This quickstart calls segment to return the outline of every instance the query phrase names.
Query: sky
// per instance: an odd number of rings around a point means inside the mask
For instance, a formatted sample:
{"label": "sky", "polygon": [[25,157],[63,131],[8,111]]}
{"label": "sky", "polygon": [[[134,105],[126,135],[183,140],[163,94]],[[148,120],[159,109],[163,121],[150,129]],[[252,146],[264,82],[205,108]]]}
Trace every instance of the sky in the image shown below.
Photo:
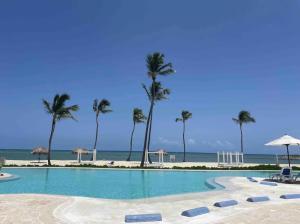
{"label": "sky", "polygon": [[[98,0],[82,1],[32,1],[0,1],[0,148],[16,149],[29,148],[39,145],[47,146],[50,130],[51,117],[43,110],[42,99],[52,100],[56,93],[67,93],[71,95],[70,104],[79,104],[80,110],[74,114],[78,121],[64,120],[57,124],[53,142],[54,149],[72,149],[78,146],[92,148],[95,136],[95,114],[92,109],[93,100],[107,98],[111,103],[112,113],[100,116],[100,140],[97,150],[128,150],[130,134],[132,127],[132,111],[134,107],[142,108],[146,114],[149,108],[149,103],[142,88],[142,83],[150,84],[145,63],[145,55],[158,51],[165,54],[165,61],[173,63],[176,73],[170,76],[157,78],[164,86],[172,89],[168,100],[158,103],[154,108],[153,125],[152,148],[164,148],[168,151],[182,151],[182,125],[174,121],[184,109],[193,113],[192,119],[187,122],[186,138],[188,143],[186,151],[197,152],[215,152],[223,150],[238,151],[240,139],[239,127],[231,120],[242,110],[248,110],[256,120],[256,124],[248,124],[244,126],[245,153],[276,153],[280,149],[265,147],[264,143],[286,134],[300,138],[300,92],[299,88],[300,76],[300,28],[300,1],[269,0],[265,1],[215,0],[199,0],[181,1],[177,0],[127,1],[102,1]],[[140,124],[136,130],[134,141],[134,150],[141,150],[146,125]],[[300,149],[294,148],[291,153],[297,153]]]}

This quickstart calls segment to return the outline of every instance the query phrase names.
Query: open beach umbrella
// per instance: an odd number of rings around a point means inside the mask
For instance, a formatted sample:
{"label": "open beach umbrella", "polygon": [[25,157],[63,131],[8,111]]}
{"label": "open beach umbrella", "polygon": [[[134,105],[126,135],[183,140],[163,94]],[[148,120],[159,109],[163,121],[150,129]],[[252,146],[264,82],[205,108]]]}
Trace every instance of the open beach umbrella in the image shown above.
{"label": "open beach umbrella", "polygon": [[289,146],[292,145],[300,145],[300,140],[295,138],[288,135],[285,135],[281,137],[270,142],[265,144],[267,146],[286,146],[288,160],[289,166],[290,168],[290,163]]}
{"label": "open beach umbrella", "polygon": [[78,147],[78,148],[73,149],[72,152],[73,154],[77,154],[77,158],[78,162],[81,162],[81,155],[84,154],[88,154],[89,153],[87,149]]}
{"label": "open beach umbrella", "polygon": [[40,158],[41,154],[48,154],[48,152],[47,148],[43,147],[37,147],[33,149],[31,153],[34,155],[38,154],[38,160],[40,163]]}

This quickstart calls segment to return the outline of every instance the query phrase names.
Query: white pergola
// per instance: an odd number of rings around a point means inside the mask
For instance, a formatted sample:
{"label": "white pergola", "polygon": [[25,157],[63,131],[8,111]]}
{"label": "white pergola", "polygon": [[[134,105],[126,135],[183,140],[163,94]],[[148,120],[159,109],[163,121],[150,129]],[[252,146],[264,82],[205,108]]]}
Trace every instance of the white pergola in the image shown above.
{"label": "white pergola", "polygon": [[150,151],[152,152],[146,151],[145,163],[149,164],[148,155],[151,154],[158,155],[158,163],[161,165],[163,165],[164,161],[164,155],[168,154],[167,153],[166,151],[162,149],[158,149],[157,151]]}

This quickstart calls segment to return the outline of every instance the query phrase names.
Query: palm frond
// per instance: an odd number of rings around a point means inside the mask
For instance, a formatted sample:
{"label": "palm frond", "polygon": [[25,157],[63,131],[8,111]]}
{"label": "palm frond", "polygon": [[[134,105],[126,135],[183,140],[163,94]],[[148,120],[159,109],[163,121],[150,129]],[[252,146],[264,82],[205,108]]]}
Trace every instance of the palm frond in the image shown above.
{"label": "palm frond", "polygon": [[142,84],[142,86],[145,91],[147,95],[149,100],[151,100],[151,96],[145,84]]}
{"label": "palm frond", "polygon": [[182,114],[182,118],[184,122],[185,121],[191,118],[192,117],[192,113],[188,112],[190,111],[184,110],[183,109],[181,116]]}
{"label": "palm frond", "polygon": [[136,108],[134,108],[133,111],[133,121],[137,123],[143,123],[145,122],[147,118],[143,113],[142,109]]}
{"label": "palm frond", "polygon": [[52,107],[51,109],[51,104],[47,101],[43,99],[42,101],[46,112],[50,114],[53,114]]}
{"label": "palm frond", "polygon": [[107,113],[113,111],[108,107],[111,105],[109,101],[106,99],[102,99],[99,104],[98,107],[98,111],[101,113]]}
{"label": "palm frond", "polygon": [[70,100],[70,96],[67,94],[64,94],[60,95],[56,101],[55,107],[55,111],[59,110],[60,108],[64,107],[66,101]]}
{"label": "palm frond", "polygon": [[175,122],[183,121],[183,119],[181,118],[177,118],[176,117]]}
{"label": "palm frond", "polygon": [[98,102],[98,101],[96,98],[93,103],[93,111],[96,112],[97,112]]}

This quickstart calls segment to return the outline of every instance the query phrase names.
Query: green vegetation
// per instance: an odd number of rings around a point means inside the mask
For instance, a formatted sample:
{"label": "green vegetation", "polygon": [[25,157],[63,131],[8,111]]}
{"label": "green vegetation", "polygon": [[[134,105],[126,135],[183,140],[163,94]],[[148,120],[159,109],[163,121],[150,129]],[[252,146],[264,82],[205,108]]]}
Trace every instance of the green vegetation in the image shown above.
{"label": "green vegetation", "polygon": [[131,159],[131,157],[133,142],[133,137],[136,125],[137,124],[141,123],[145,123],[145,122],[147,118],[143,113],[142,109],[136,108],[134,108],[133,111],[132,120],[133,118],[133,128],[131,133],[130,144],[129,154],[127,160],[128,161],[132,160]]}
{"label": "green vegetation", "polygon": [[241,142],[241,153],[245,152],[244,151],[243,144],[243,132],[242,127],[245,122],[245,124],[250,123],[254,123],[256,122],[254,118],[252,117],[251,116],[250,112],[246,111],[240,111],[238,117],[239,118],[232,118],[233,121],[238,124],[240,128]]}
{"label": "green vegetation", "polygon": [[[153,170],[163,169],[166,170],[258,170],[262,171],[263,170],[267,171],[272,170],[280,170],[281,168],[282,167],[276,165],[272,165],[268,164],[270,165],[262,165],[243,167],[235,167],[229,168],[211,167],[201,166],[183,167],[179,167],[175,166],[172,168],[167,168],[149,167],[145,167],[142,169]],[[71,167],[78,168],[108,168],[113,169],[117,168],[126,169],[140,169],[140,166],[129,167],[123,166],[109,166],[107,165],[99,166],[92,164],[85,164],[75,165],[75,164],[63,166],[54,165],[50,166],[46,164],[42,165],[43,166],[35,165],[20,165],[20,166],[13,164],[9,165],[3,165],[3,167],[66,167],[73,168]],[[300,167],[295,167],[294,165],[293,170],[296,171],[300,171]]]}
{"label": "green vegetation", "polygon": [[63,119],[71,119],[75,120],[71,112],[73,112],[78,111],[79,107],[78,105],[66,106],[65,107],[65,103],[69,100],[70,100],[70,96],[67,94],[61,94],[63,95],[56,94],[53,99],[53,102],[51,103],[45,100],[43,100],[43,104],[46,111],[46,112],[52,116],[52,122],[51,129],[48,146],[48,165],[51,166],[51,147],[53,135],[55,130],[56,122],[57,122]]}
{"label": "green vegetation", "polygon": [[176,118],[175,121],[177,122],[181,121],[183,124],[183,137],[182,135],[183,139],[184,153],[183,163],[184,162],[186,161],[186,147],[185,136],[185,132],[186,126],[185,128],[186,122],[187,120],[191,118],[192,118],[192,113],[191,113],[188,111],[183,110],[181,114],[181,118]]}
{"label": "green vegetation", "polygon": [[108,100],[104,99],[102,99],[99,103],[97,99],[95,99],[93,105],[93,110],[96,114],[96,129],[95,140],[93,149],[95,150],[97,146],[98,137],[99,123],[99,116],[102,112],[102,114],[108,113],[113,111],[109,108],[110,106],[110,102]]}
{"label": "green vegetation", "polygon": [[140,167],[144,167],[146,153],[149,149],[148,145],[150,144],[151,131],[150,129],[152,122],[153,110],[156,99],[155,86],[156,88],[156,80],[158,75],[162,75],[163,76],[171,74],[176,72],[174,71],[172,67],[172,63],[169,63],[165,64],[164,59],[164,54],[158,53],[160,52],[156,52],[148,55],[146,59],[146,64],[148,71],[148,75],[151,79],[152,81],[151,90],[152,94],[148,94],[148,97],[150,97],[150,107],[147,119],[145,134],[144,140],[143,153],[141,162]]}

